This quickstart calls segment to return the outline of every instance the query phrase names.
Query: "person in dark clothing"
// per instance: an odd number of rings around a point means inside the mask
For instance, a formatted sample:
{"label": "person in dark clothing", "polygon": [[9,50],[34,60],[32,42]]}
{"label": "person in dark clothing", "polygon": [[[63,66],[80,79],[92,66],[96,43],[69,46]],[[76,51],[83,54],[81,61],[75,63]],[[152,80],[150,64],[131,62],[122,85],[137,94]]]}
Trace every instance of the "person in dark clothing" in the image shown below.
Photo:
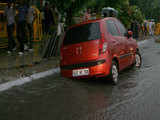
{"label": "person in dark clothing", "polygon": [[49,33],[50,26],[55,23],[52,22],[54,21],[51,9],[49,6],[49,5],[46,1],[44,11],[44,29],[45,33]]}
{"label": "person in dark clothing", "polygon": [[8,3],[8,4],[6,8],[5,9],[5,15],[7,19],[7,27],[8,41],[8,53],[10,53],[16,48],[16,44],[13,36],[15,25],[15,21],[16,11],[14,7],[10,5],[12,4],[9,2]]}
{"label": "person in dark clothing", "polygon": [[18,10],[18,13],[17,17],[18,15],[17,28],[17,38],[20,44],[20,50],[19,55],[23,55],[24,51],[24,44],[27,43],[26,36],[26,22],[27,8],[28,10],[27,5],[24,4],[24,2],[21,2],[20,5],[17,10]]}
{"label": "person in dark clothing", "polygon": [[147,22],[145,20],[144,25],[144,31],[146,37],[148,33],[147,26]]}
{"label": "person in dark clothing", "polygon": [[135,20],[133,21],[132,21],[131,25],[131,29],[133,32],[133,38],[138,39],[139,37],[139,26],[137,21]]}
{"label": "person in dark clothing", "polygon": [[29,5],[28,3],[28,7],[27,18],[27,26],[29,34],[29,51],[33,51],[33,37],[34,39],[33,35],[33,31],[34,33],[33,29],[33,25],[35,17],[35,10],[30,3]]}

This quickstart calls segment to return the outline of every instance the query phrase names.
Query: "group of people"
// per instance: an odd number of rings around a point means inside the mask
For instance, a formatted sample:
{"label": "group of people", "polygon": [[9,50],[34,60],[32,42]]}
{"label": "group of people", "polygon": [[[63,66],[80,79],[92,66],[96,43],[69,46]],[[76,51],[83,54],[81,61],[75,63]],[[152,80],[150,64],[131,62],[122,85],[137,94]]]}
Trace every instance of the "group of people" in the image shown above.
{"label": "group of people", "polygon": [[108,8],[103,8],[100,15],[99,13],[98,15],[98,11],[95,9],[93,9],[93,10],[89,8],[84,12],[83,21],[93,20],[101,18],[110,17],[117,17],[118,13],[114,8],[106,7]]}
{"label": "group of people", "polygon": [[141,24],[137,22],[139,21],[135,20],[131,22],[131,29],[133,32],[133,38],[138,39],[139,39],[140,36],[144,37],[147,36],[153,36],[154,34],[155,28],[155,24],[152,20],[146,21],[146,20]]}
{"label": "group of people", "polygon": [[153,36],[154,35],[155,27],[155,22],[151,21],[153,20],[146,21],[146,19],[142,25],[143,32],[145,35],[145,37],[148,33],[148,35]]}
{"label": "group of people", "polygon": [[[26,4],[25,2],[21,1],[20,2],[17,9],[16,9],[14,4],[10,2],[8,2],[8,4],[6,8],[5,9],[5,13],[4,11],[7,20],[7,24],[8,42],[8,52],[9,54],[13,52],[13,51],[17,49],[17,46],[13,35],[14,35],[15,24],[16,26],[16,33],[17,39],[19,43],[19,50],[18,54],[21,55],[23,55],[25,50],[33,51],[33,24],[35,17],[35,11],[31,4]],[[27,30],[29,35],[29,39],[27,36],[27,35]],[[27,28],[29,29],[26,29]]]}

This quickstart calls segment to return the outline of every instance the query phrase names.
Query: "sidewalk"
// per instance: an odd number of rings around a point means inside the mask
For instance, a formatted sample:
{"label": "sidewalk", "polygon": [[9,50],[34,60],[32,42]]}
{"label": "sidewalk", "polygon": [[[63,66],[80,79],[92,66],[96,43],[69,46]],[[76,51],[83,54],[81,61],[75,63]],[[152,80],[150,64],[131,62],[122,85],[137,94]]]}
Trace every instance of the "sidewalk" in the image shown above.
{"label": "sidewalk", "polygon": [[1,60],[0,65],[0,84],[16,80],[21,78],[28,77],[32,75],[37,73],[44,72],[51,69],[56,68],[59,66],[59,57],[54,57],[47,59],[42,59],[41,55],[42,51],[40,45],[40,43],[35,43],[34,46],[34,51],[32,52],[25,52],[25,54],[21,56],[18,55],[17,51],[11,54],[7,54],[7,51],[4,49],[0,49],[0,56]]}

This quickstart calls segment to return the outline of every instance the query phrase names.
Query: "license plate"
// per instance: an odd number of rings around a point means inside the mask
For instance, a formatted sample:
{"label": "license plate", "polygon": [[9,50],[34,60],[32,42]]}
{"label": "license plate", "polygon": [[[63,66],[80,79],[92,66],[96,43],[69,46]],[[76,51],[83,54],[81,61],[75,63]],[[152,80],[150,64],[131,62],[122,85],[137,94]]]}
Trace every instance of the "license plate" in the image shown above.
{"label": "license plate", "polygon": [[73,77],[84,76],[89,75],[89,69],[80,69],[76,70],[72,70],[74,71],[72,73]]}

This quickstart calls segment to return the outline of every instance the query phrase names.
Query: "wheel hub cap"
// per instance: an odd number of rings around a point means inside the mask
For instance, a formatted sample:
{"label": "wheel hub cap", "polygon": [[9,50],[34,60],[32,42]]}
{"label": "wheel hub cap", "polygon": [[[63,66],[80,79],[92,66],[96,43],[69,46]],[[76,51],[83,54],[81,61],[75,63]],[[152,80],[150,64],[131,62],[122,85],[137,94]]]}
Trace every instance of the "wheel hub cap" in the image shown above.
{"label": "wheel hub cap", "polygon": [[139,67],[141,63],[141,60],[139,55],[137,53],[135,57],[136,57],[136,67]]}
{"label": "wheel hub cap", "polygon": [[116,66],[114,65],[112,68],[112,73],[114,82],[117,82],[118,80],[118,71]]}

